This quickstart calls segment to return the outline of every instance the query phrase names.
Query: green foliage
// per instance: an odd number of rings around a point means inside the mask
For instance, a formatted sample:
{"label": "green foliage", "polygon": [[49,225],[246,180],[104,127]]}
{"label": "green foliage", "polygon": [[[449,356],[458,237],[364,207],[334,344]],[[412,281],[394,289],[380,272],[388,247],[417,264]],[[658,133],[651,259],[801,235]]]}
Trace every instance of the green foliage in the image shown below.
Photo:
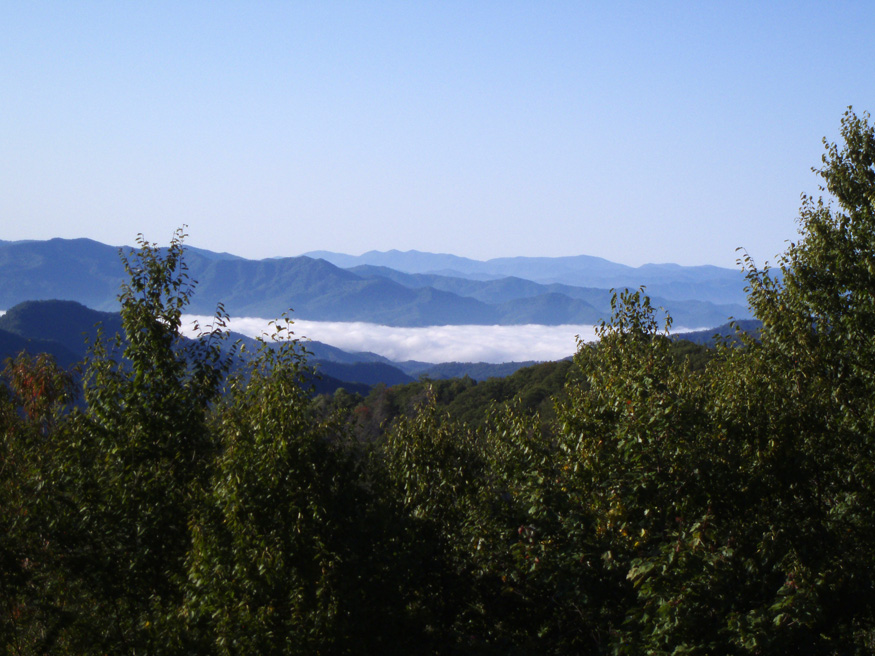
{"label": "green foliage", "polygon": [[35,357],[22,353],[14,359],[8,360],[2,374],[5,384],[0,386],[0,601],[0,650],[4,653],[44,653],[54,646],[59,628],[67,622],[66,612],[58,596],[63,593],[56,575],[59,554],[55,542],[56,534],[52,529],[52,518],[68,509],[59,506],[51,473],[60,466],[57,449],[53,443],[58,426],[75,394],[71,375],[59,369],[50,356],[42,355]]}
{"label": "green foliage", "polygon": [[484,652],[492,641],[494,624],[504,620],[490,612],[490,589],[483,589],[483,578],[494,578],[494,573],[475,561],[480,553],[486,554],[485,544],[488,528],[481,523],[480,510],[484,499],[483,488],[488,485],[487,456],[479,435],[439,413],[433,396],[427,398],[415,416],[402,418],[387,434],[381,448],[381,460],[390,483],[388,492],[401,500],[406,513],[412,517],[419,540],[413,546],[424,564],[415,580],[423,595],[417,611],[429,622],[430,630],[437,633],[442,650],[461,649],[468,653]]}
{"label": "green foliage", "polygon": [[568,392],[568,401],[557,411],[562,428],[562,447],[567,458],[567,486],[589,509],[589,529],[599,537],[599,550],[595,555],[609,572],[625,582],[617,587],[617,604],[610,632],[617,651],[653,650],[653,645],[634,647],[640,633],[628,630],[636,612],[651,613],[646,600],[642,608],[631,601],[631,585],[639,586],[638,572],[648,571],[647,555],[674,541],[684,530],[704,520],[709,471],[699,465],[703,455],[712,453],[701,429],[704,420],[698,402],[698,379],[676,363],[670,343],[660,332],[655,312],[641,292],[623,291],[616,299],[613,320],[600,326],[598,344],[582,345],[575,361],[585,378]]}
{"label": "green foliage", "polygon": [[398,582],[381,543],[385,538],[374,500],[363,485],[356,452],[337,436],[333,425],[321,423],[314,414],[304,382],[303,352],[295,341],[286,341],[277,349],[263,343],[249,370],[232,380],[220,411],[212,419],[222,447],[210,489],[194,523],[194,543],[188,561],[190,587],[186,610],[219,654],[270,654],[355,653],[406,637],[385,623],[391,611],[397,612],[393,625],[403,625],[403,608],[394,606],[389,588]]}
{"label": "green foliage", "polygon": [[393,386],[375,385],[367,396],[349,393],[346,389],[339,390],[331,397],[322,394],[315,402],[325,417],[335,411],[349,418],[350,428],[362,441],[377,440],[398,418],[413,416],[426,400],[432,399],[439,410],[446,412],[455,419],[473,428],[484,428],[490,420],[492,406],[513,403],[518,411],[529,416],[539,415],[545,428],[553,419],[553,405],[561,396],[572,365],[569,360],[542,363],[519,369],[507,377],[493,378],[478,382],[468,377],[437,380],[423,379],[417,382]]}
{"label": "green foliage", "polygon": [[[587,443],[585,463],[598,467],[592,479],[606,533],[612,540],[611,559],[635,587],[637,597],[613,646],[619,653],[852,653],[871,649],[873,595],[872,566],[872,439],[871,332],[867,332],[872,296],[867,259],[875,226],[871,209],[873,131],[849,112],[843,122],[844,150],[831,145],[822,172],[841,209],[834,213],[824,202],[805,199],[801,220],[803,239],[788,250],[777,278],[747,262],[752,305],[763,324],[759,342],[743,336],[744,348],[725,347],[700,377],[666,368],[658,340],[635,338],[637,325],[647,325],[647,306],[620,310],[615,332],[580,354],[591,384],[582,397],[572,396],[569,427]],[[848,192],[859,180],[870,181],[868,194]],[[620,538],[635,539],[630,550]]]}
{"label": "green foliage", "polygon": [[166,252],[139,238],[139,250],[121,259],[131,279],[121,290],[123,336],[109,343],[100,338],[94,343],[84,382],[85,411],[74,416],[67,427],[66,449],[69,466],[59,474],[74,495],[75,515],[66,531],[82,542],[75,544],[78,556],[69,575],[80,582],[87,595],[81,603],[95,606],[76,636],[76,649],[90,652],[182,649],[184,641],[177,609],[182,598],[186,556],[190,543],[188,524],[210,471],[215,445],[207,423],[210,406],[219,398],[222,380],[232,361],[220,348],[224,318],[220,310],[212,330],[194,341],[184,340],[180,333],[181,315],[188,302],[195,284],[187,277],[182,248],[183,233],[178,231]]}
{"label": "green foliage", "polygon": [[782,586],[766,616],[788,638],[829,653],[853,650],[855,640],[871,640],[873,603],[872,562],[873,484],[872,457],[875,446],[875,376],[875,343],[875,285],[875,135],[867,114],[859,118],[849,109],[842,121],[843,145],[827,144],[820,173],[832,202],[804,197],[800,218],[801,241],[791,245],[780,262],[780,275],[756,270],[747,258],[751,305],[763,323],[762,342],[742,364],[766,379],[737,381],[728,392],[745,403],[739,409],[760,420],[744,425],[767,449],[760,448],[757,476],[774,484],[770,506],[771,530],[780,536]]}

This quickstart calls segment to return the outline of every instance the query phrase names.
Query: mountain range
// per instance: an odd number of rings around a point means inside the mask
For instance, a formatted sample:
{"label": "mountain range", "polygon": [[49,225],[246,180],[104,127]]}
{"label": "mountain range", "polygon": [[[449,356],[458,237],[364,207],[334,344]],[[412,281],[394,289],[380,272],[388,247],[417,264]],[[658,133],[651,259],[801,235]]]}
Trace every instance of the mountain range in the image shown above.
{"label": "mountain range", "polygon": [[584,255],[561,257],[505,257],[482,261],[446,254],[435,254],[413,250],[404,252],[392,250],[384,252],[372,251],[356,256],[326,251],[311,251],[303,255],[326,260],[340,267],[350,269],[361,266],[384,267],[411,274],[435,274],[440,276],[478,280],[491,280],[508,277],[524,279],[545,285],[557,283],[567,286],[599,288],[610,288],[646,286],[651,295],[672,300],[706,300],[716,303],[747,305],[743,277],[740,271],[713,266],[682,266],[675,264],[646,264],[640,267],[632,267],[597,257]]}
{"label": "mountain range", "polygon": [[[683,267],[676,265],[650,265],[634,268],[587,256],[564,258],[503,258],[482,262],[454,256],[407,251],[370,252],[359,257],[318,251],[303,256],[255,260],[189,247],[185,255],[190,275],[198,284],[189,312],[211,315],[220,301],[232,316],[276,317],[292,308],[295,318],[326,321],[359,321],[397,326],[455,325],[592,324],[610,316],[611,288],[646,286],[654,305],[667,309],[677,325],[693,327],[717,326],[731,317],[744,319],[750,316],[744,300],[744,279],[740,272],[714,267]],[[95,310],[118,311],[118,290],[125,277],[118,248],[87,239],[0,242],[0,310],[24,301],[59,299],[76,301]]]}

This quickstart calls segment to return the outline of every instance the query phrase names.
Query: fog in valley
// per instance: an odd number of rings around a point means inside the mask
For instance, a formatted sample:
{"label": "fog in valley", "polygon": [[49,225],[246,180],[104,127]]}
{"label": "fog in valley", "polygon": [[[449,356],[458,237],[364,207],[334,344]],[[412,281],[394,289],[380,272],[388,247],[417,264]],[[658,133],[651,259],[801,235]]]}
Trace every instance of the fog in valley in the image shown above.
{"label": "fog in valley", "polygon": [[[578,336],[586,342],[596,339],[595,325],[566,325],[550,326],[533,324],[504,326],[463,325],[458,326],[397,327],[360,322],[331,322],[295,320],[293,327],[295,337],[323,342],[350,352],[370,351],[395,361],[416,360],[435,363],[456,361],[497,363],[515,361],[547,361],[561,359],[576,353]],[[272,332],[268,319],[248,317],[231,318],[228,327],[231,331],[251,337],[257,337]],[[202,329],[211,324],[212,316],[184,315],[183,326],[188,335],[194,335],[193,322],[197,321]],[[672,332],[684,332],[687,328],[677,328]]]}

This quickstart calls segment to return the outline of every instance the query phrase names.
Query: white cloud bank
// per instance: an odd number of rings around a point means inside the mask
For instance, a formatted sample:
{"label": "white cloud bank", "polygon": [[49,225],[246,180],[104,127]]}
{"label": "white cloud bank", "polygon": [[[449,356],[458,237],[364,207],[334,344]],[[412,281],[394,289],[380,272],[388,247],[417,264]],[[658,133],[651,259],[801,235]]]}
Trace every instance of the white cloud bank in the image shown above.
{"label": "white cloud bank", "polygon": [[[394,327],[361,322],[329,322],[296,320],[292,328],[296,337],[320,341],[347,351],[371,351],[395,361],[414,360],[437,363],[454,361],[469,362],[547,361],[561,359],[575,353],[577,334],[587,342],[595,339],[594,327],[590,325],[572,325],[550,326],[532,324],[509,326],[458,326]],[[269,320],[260,318],[232,318],[228,326],[231,331],[254,337],[270,332]],[[211,323],[212,317],[185,315],[182,326],[189,327],[195,319],[204,327]]]}

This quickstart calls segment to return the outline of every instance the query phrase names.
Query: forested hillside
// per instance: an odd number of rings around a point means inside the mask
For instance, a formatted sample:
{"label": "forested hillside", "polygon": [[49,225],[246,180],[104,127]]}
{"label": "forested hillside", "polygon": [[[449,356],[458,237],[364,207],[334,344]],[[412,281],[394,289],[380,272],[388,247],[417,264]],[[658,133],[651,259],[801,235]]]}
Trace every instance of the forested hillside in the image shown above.
{"label": "forested hillside", "polygon": [[196,341],[182,339],[179,322],[195,291],[185,264],[181,230],[167,251],[144,241],[122,261],[128,278],[120,291],[122,340],[95,339],[79,386],[49,357],[24,355],[6,365],[0,397],[0,646],[9,654],[862,654],[875,652],[875,210],[875,129],[849,110],[842,121],[843,144],[828,146],[820,173],[827,199],[803,198],[799,235],[772,271],[743,258],[751,306],[761,324],[757,335],[743,333],[711,349],[674,341],[644,292],[624,290],[613,297],[610,317],[600,325],[598,343],[581,343],[573,361],[523,369],[500,382],[447,381],[376,389],[369,397],[310,396],[307,357],[280,320],[274,346],[259,342],[247,359],[226,345],[224,310]]}
{"label": "forested hillside", "polygon": [[[528,417],[537,417],[545,427],[550,427],[555,420],[555,404],[563,399],[566,386],[574,384],[579,372],[569,359],[519,367],[510,362],[511,371],[506,372],[499,366],[490,369],[491,375],[478,380],[469,375],[432,378],[425,376],[418,381],[394,385],[386,381],[373,387],[366,395],[342,388],[330,395],[322,395],[315,399],[315,405],[325,416],[335,411],[348,419],[350,432],[358,439],[373,439],[381,436],[400,419],[414,417],[423,404],[432,403],[437,410],[475,429],[487,426],[493,412],[504,407]],[[687,367],[691,372],[702,371],[709,360],[717,355],[717,350],[685,340],[670,340],[669,354],[678,367]],[[429,372],[438,373],[453,369],[454,362],[432,368]]]}

